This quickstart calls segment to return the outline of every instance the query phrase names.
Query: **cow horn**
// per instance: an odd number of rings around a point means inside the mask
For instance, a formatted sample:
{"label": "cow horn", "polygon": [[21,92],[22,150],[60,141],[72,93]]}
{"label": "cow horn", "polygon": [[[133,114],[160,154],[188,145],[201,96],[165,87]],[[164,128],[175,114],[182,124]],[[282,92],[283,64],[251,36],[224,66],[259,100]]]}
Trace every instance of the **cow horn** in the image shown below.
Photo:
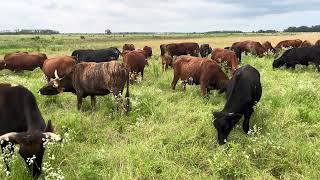
{"label": "cow horn", "polygon": [[16,132],[9,132],[11,133],[7,133],[1,136],[0,137],[0,142],[5,141],[9,141],[10,139],[14,139],[18,133]]}
{"label": "cow horn", "polygon": [[51,132],[44,132],[46,133],[42,133],[46,136],[46,139],[49,139],[57,142],[61,142],[62,140],[61,136]]}
{"label": "cow horn", "polygon": [[56,79],[60,79],[57,72],[57,68],[54,72],[55,77]]}

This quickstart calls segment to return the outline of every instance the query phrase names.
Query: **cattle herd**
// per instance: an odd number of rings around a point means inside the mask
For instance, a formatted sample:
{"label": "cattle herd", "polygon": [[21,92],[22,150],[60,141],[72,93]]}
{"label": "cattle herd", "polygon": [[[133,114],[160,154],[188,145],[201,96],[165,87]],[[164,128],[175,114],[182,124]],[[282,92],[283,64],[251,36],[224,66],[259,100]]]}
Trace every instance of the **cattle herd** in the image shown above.
{"label": "cattle herd", "polygon": [[[208,44],[200,44],[192,42],[164,44],[160,45],[162,67],[164,71],[172,67],[174,76],[170,87],[174,90],[178,81],[181,79],[184,91],[187,85],[200,85],[200,91],[203,96],[207,95],[210,90],[215,90],[226,94],[226,102],[222,111],[213,113],[213,125],[217,131],[219,144],[226,143],[229,133],[244,115],[243,131],[248,134],[250,117],[254,110],[253,108],[260,99],[262,94],[259,71],[250,65],[243,65],[239,67],[242,53],[255,55],[260,58],[272,52],[277,58],[273,63],[273,68],[284,66],[288,68],[294,68],[298,64],[307,66],[313,62],[320,72],[320,40],[313,45],[309,42],[297,39],[281,41],[274,47],[268,42],[245,41],[233,43],[230,47],[220,48],[213,48]],[[17,72],[41,68],[48,82],[38,92],[42,95],[56,95],[63,92],[71,92],[77,96],[77,110],[81,109],[83,98],[90,96],[92,108],[95,109],[96,97],[112,93],[117,101],[118,112],[123,110],[127,115],[130,110],[129,85],[135,81],[139,73],[143,81],[145,67],[148,66],[148,60],[152,55],[152,47],[146,46],[141,50],[135,50],[134,44],[123,44],[122,52],[117,48],[113,47],[98,50],[88,49],[74,50],[70,56],[61,56],[47,59],[46,54],[40,53],[19,52],[6,54],[0,62],[0,70],[7,69]],[[27,161],[35,155],[36,159],[33,164],[26,163],[33,175],[36,179],[41,173],[41,167],[44,150],[43,144],[48,140],[61,141],[61,137],[53,132],[53,126],[50,120],[46,123],[42,116],[33,93],[22,86],[3,82],[0,86],[0,138],[2,152],[5,148],[13,151],[12,144],[20,144],[19,154]],[[3,156],[8,172],[9,168],[8,162],[10,157]],[[221,64],[225,64],[231,75],[224,72]],[[280,53],[283,48],[287,48],[285,52],[280,57]],[[120,56],[124,57],[122,63],[118,61]],[[125,97],[121,96],[126,90]]]}

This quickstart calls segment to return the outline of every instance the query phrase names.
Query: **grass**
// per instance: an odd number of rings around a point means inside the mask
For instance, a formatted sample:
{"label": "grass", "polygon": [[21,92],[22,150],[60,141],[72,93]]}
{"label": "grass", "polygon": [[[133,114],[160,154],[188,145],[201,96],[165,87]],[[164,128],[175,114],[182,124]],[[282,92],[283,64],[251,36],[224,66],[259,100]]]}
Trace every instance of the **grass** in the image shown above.
{"label": "grass", "polygon": [[[43,116],[47,120],[51,119],[56,126],[57,132],[65,137],[66,143],[51,145],[45,156],[46,168],[43,176],[49,179],[58,179],[62,177],[66,179],[216,179],[317,179],[320,175],[320,140],[320,113],[319,74],[314,66],[305,67],[299,66],[296,70],[272,69],[273,57],[258,58],[251,56],[245,56],[242,64],[250,64],[260,70],[263,89],[262,99],[258,104],[250,122],[251,134],[246,136],[242,131],[241,123],[231,132],[228,143],[222,147],[217,144],[216,130],[212,127],[212,111],[220,111],[226,102],[224,96],[212,91],[208,97],[200,97],[200,86],[187,86],[187,90],[183,92],[179,83],[175,91],[171,90],[170,85],[173,78],[172,69],[162,73],[159,48],[162,43],[186,41],[206,42],[215,47],[229,46],[232,42],[247,39],[262,41],[269,40],[274,44],[283,39],[300,38],[315,42],[320,35],[316,33],[294,34],[296,35],[280,34],[269,36],[249,35],[203,36],[161,36],[157,37],[129,36],[122,37],[88,36],[81,40],[79,35],[69,36],[64,35],[50,36],[40,36],[39,41],[31,40],[32,36],[0,36],[0,54],[20,50],[40,50],[48,53],[50,57],[70,53],[75,48],[100,48],[112,46],[120,47],[125,43],[134,43],[139,49],[148,44],[155,52],[146,69],[144,80],[130,87],[132,110],[129,117],[117,112],[114,98],[110,95],[97,98],[97,109],[92,112],[89,97],[84,102],[83,111],[76,111],[76,96],[67,93],[53,97],[39,96],[36,92],[46,83],[40,68],[34,71],[16,74],[7,70],[0,71],[0,81],[24,85],[34,93]],[[5,176],[4,165],[0,160],[0,179],[24,179],[29,178],[22,159],[17,152],[12,165],[11,177]]]}

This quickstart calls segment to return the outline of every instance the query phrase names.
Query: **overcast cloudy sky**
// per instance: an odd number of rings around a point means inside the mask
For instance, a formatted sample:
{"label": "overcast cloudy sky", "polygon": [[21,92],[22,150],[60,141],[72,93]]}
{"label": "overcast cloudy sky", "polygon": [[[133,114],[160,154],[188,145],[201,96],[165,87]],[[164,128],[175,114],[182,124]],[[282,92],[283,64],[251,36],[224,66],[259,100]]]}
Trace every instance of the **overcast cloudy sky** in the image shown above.
{"label": "overcast cloudy sky", "polygon": [[249,31],[263,29],[271,29],[282,30],[288,26],[313,25],[320,24],[320,0],[243,0],[111,0],[24,0],[1,0],[0,21],[0,29],[17,29],[48,28],[65,32],[80,32],[95,33],[104,32],[105,29],[109,28],[114,32],[147,32],[203,32],[213,30],[238,30]]}

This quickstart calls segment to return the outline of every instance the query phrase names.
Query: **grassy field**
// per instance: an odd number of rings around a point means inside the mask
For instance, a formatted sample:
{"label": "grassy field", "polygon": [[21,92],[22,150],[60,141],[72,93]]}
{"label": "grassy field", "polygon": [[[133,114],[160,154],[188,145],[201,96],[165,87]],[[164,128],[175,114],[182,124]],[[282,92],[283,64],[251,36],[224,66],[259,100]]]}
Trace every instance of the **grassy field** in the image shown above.
{"label": "grassy field", "polygon": [[[39,96],[36,92],[46,83],[41,70],[16,74],[7,70],[0,71],[0,82],[21,84],[31,90],[36,97],[42,114],[46,120],[51,119],[56,126],[56,131],[66,139],[62,144],[51,144],[46,152],[43,177],[47,179],[202,179],[318,179],[320,175],[320,92],[320,75],[314,66],[305,67],[299,66],[296,70],[272,69],[273,57],[258,58],[251,56],[244,56],[242,65],[250,64],[260,71],[262,80],[263,94],[250,121],[251,134],[247,135],[243,133],[240,123],[230,134],[228,143],[222,147],[217,144],[216,130],[212,127],[212,111],[220,111],[225,103],[225,97],[214,91],[206,97],[200,97],[200,86],[187,86],[187,90],[183,92],[179,83],[175,91],[171,90],[170,85],[173,78],[172,70],[162,71],[159,56],[159,45],[163,43],[191,41],[209,44],[214,47],[230,46],[233,42],[243,40],[271,41],[274,46],[279,40],[298,38],[314,42],[320,38],[320,33],[307,33],[303,34],[247,35],[191,36],[92,36],[86,35],[84,40],[78,35],[69,36],[65,35],[47,36],[0,36],[0,54],[16,51],[44,51],[51,57],[67,54],[78,48],[103,48],[111,46],[121,47],[125,43],[132,43],[139,48],[148,45],[153,48],[154,54],[146,70],[144,80],[130,86],[132,109],[129,117],[117,112],[114,99],[111,95],[97,98],[97,107],[95,111],[91,111],[90,100],[86,98],[82,111],[76,111],[76,97],[68,93],[51,97]],[[27,179],[28,175],[22,158],[17,153],[11,165],[12,169],[11,176],[7,177],[4,168],[4,163],[0,160],[0,179]]]}

